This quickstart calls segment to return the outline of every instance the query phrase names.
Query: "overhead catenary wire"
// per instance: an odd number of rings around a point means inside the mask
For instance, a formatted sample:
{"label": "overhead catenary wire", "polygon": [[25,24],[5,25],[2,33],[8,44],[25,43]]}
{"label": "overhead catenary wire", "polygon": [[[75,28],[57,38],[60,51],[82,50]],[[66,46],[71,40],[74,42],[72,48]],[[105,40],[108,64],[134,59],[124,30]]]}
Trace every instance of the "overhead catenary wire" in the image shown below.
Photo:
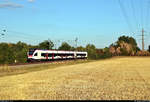
{"label": "overhead catenary wire", "polygon": [[18,41],[22,40],[26,40],[27,42],[31,41],[32,42],[36,42],[34,41],[39,42],[40,40],[40,39],[36,37],[31,36],[28,34],[27,34],[20,32],[10,30],[6,29],[2,29],[0,30],[4,33],[1,33],[5,35],[5,40],[7,38],[8,39],[9,37],[10,42],[13,42],[14,39],[12,41],[12,38],[14,38],[17,40],[18,38]]}
{"label": "overhead catenary wire", "polygon": [[[37,44],[41,42],[39,40],[29,39],[31,38],[27,38],[20,36],[15,35],[17,36],[12,36],[8,35],[4,38],[8,38],[6,39],[11,41],[9,42],[14,42],[14,39],[17,41],[25,42],[29,44],[29,42],[36,43],[37,43]],[[9,40],[8,37],[7,36],[9,36]],[[21,40],[20,41],[20,39],[21,39]]]}
{"label": "overhead catenary wire", "polygon": [[40,41],[40,39],[35,37],[27,36],[21,35],[20,33],[18,34],[15,33],[15,35],[12,33],[7,33],[6,36],[8,36],[12,38],[17,38],[18,40],[23,39],[28,41],[35,42],[35,41],[38,42]]}
{"label": "overhead catenary wire", "polygon": [[38,35],[38,36],[31,34],[20,32],[12,30],[7,29],[6,31],[12,33],[26,37],[30,38],[28,37],[35,39],[41,39],[43,36]]}
{"label": "overhead catenary wire", "polygon": [[[8,30],[8,29],[6,31],[8,33],[8,35],[18,39],[23,39],[28,41],[30,40],[30,41],[34,41],[34,42],[36,41],[40,43],[40,39],[41,39],[41,37],[34,36],[30,34],[27,34],[27,33],[22,33],[22,32],[14,31],[14,30]],[[54,43],[55,46],[53,47],[58,48],[58,46],[60,46],[60,43],[65,42],[69,43],[70,45],[74,46],[74,40],[65,40],[65,39],[53,39],[53,40],[51,39],[52,42]],[[11,32],[12,34],[10,34]],[[13,33],[15,33],[13,34]],[[12,34],[13,34],[13,35]],[[14,35],[15,34],[15,35]],[[45,39],[46,40],[46,39]]]}

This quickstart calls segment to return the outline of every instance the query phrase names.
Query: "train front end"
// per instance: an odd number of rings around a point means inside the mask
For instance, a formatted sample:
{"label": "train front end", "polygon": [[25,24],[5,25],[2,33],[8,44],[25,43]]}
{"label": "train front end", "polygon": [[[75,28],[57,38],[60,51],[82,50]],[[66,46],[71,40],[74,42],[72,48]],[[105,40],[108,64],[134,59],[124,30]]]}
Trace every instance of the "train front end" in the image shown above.
{"label": "train front end", "polygon": [[27,57],[27,62],[33,62],[34,61],[33,56],[34,53],[36,49],[29,49],[28,53],[27,51],[27,55],[28,59]]}

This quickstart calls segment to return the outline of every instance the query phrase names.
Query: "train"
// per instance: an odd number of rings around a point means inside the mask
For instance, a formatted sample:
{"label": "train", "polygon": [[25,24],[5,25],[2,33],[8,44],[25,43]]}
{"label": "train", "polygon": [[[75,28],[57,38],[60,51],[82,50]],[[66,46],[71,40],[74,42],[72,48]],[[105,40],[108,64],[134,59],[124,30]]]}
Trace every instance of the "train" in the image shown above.
{"label": "train", "polygon": [[27,62],[31,62],[44,61],[49,61],[58,60],[62,60],[77,59],[87,59],[88,55],[88,54],[87,52],[75,51],[68,51],[54,50],[37,49],[29,49],[29,51],[27,53],[28,59],[27,57]]}

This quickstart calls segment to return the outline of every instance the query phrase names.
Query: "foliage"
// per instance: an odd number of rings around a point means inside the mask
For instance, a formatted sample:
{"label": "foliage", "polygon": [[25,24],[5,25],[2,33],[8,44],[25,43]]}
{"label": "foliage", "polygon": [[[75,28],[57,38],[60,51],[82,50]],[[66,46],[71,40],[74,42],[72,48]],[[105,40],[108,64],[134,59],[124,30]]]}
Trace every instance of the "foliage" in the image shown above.
{"label": "foliage", "polygon": [[132,37],[124,36],[122,36],[118,38],[118,42],[125,41],[123,42],[128,43],[134,46],[137,46],[136,40]]}
{"label": "foliage", "polygon": [[[150,53],[147,51],[140,51],[139,47],[138,47],[135,39],[131,37],[125,36],[120,36],[117,41],[109,46],[110,47],[106,47],[103,49],[98,49],[92,44],[87,44],[86,47],[80,46],[76,48],[70,45],[66,42],[63,42],[59,48],[58,49],[58,50],[75,51],[87,51],[88,53],[88,58],[91,59],[101,59],[108,58],[114,56],[121,56],[119,55],[127,56],[132,55],[142,56],[146,56],[150,55]],[[54,45],[52,41],[45,40],[37,45],[27,45],[26,43],[20,42],[20,41],[15,44],[11,43],[0,43],[0,64],[4,64],[21,63],[25,63],[27,60],[27,53],[30,48],[32,48],[37,49],[35,48],[42,49],[51,49],[55,46]],[[150,48],[149,46],[149,50],[150,52]]]}
{"label": "foliage", "polygon": [[27,58],[28,45],[25,43],[23,43],[19,41],[14,47],[14,51],[17,52],[13,55],[15,55],[15,58],[16,62],[22,62],[20,63],[26,62]]}
{"label": "foliage", "polygon": [[84,47],[80,46],[75,49],[78,51],[86,51],[86,49]]}
{"label": "foliage", "polygon": [[14,55],[13,57],[12,54],[13,56],[12,51],[9,47],[10,47],[9,44],[5,43],[1,43],[0,46],[0,63],[3,64],[8,64],[10,62],[11,64],[12,60],[10,60],[11,58],[14,59]]}
{"label": "foliage", "polygon": [[22,63],[26,62],[28,48],[27,44],[20,42],[16,43],[18,44],[14,44],[8,43],[9,44],[5,43],[1,43],[0,46],[0,64],[7,64],[16,63],[14,62]]}
{"label": "foliage", "polygon": [[74,49],[74,48],[70,46],[67,42],[63,42],[59,48],[57,49],[62,50],[66,50],[67,51],[68,50],[69,51],[73,49]]}
{"label": "foliage", "polygon": [[52,41],[46,40],[45,41],[40,43],[38,47],[40,49],[52,49],[54,47],[54,43]]}
{"label": "foliage", "polygon": [[103,59],[112,57],[111,52],[110,54],[109,49],[110,48],[106,47],[103,49],[103,53],[99,55],[99,58]]}
{"label": "foliage", "polygon": [[146,51],[139,51],[135,54],[138,56],[150,56],[150,52]]}
{"label": "foliage", "polygon": [[109,48],[109,50],[112,55],[112,56],[117,55],[122,55],[126,56],[131,55],[135,55],[137,52],[138,51],[140,50],[138,46],[137,45],[136,40],[132,37],[124,36],[122,36],[117,39],[119,40],[114,43],[116,44],[111,44]]}
{"label": "foliage", "polygon": [[88,53],[88,58],[92,59],[96,59],[97,55],[96,52],[96,48],[93,44],[89,44],[86,46],[86,50]]}

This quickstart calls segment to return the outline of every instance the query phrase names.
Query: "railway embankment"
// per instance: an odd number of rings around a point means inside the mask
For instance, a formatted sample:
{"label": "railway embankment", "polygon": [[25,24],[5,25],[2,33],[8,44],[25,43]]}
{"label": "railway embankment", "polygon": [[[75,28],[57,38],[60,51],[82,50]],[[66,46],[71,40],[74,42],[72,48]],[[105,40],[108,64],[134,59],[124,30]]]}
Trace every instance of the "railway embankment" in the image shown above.
{"label": "railway embankment", "polygon": [[86,63],[94,61],[95,60],[91,60],[83,59],[82,60],[78,59],[79,60],[68,60],[58,61],[44,62],[28,63],[23,64],[7,65],[1,65],[0,68],[0,77],[11,75],[14,75],[27,73],[35,71],[39,71],[49,69],[51,69],[63,66],[73,65],[82,63]]}

